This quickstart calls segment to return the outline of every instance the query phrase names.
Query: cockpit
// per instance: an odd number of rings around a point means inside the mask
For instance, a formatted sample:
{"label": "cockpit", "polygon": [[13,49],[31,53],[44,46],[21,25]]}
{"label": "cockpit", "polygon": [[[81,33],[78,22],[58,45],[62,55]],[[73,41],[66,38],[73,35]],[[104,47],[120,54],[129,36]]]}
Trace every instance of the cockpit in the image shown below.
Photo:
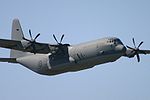
{"label": "cockpit", "polygon": [[109,51],[110,50],[115,50],[113,51],[124,53],[126,50],[126,48],[123,44],[119,38],[111,37],[112,38],[107,38],[107,43],[109,48],[110,47]]}
{"label": "cockpit", "polygon": [[123,44],[120,39],[116,38],[110,38],[107,40],[107,44],[108,43],[116,45],[120,44],[123,45]]}

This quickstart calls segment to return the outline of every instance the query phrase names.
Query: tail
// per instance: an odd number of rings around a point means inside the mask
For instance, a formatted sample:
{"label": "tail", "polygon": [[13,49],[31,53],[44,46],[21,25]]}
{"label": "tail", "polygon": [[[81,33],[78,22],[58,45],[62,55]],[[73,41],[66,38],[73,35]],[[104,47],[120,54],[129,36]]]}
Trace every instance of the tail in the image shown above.
{"label": "tail", "polygon": [[[22,29],[20,23],[18,19],[14,19],[12,25],[11,39],[14,40],[16,40],[21,41],[23,38],[24,37]],[[15,50],[11,50],[10,53],[10,58],[16,58],[21,57],[26,55],[26,53],[21,51]]]}
{"label": "tail", "polygon": [[[12,25],[11,39],[14,40],[16,40],[21,41],[23,38],[24,37],[22,29],[20,23],[18,19],[14,19]],[[0,62],[5,62],[14,63],[18,63],[16,60],[17,58],[22,57],[28,55],[26,53],[21,51],[16,50],[12,50],[11,48],[10,53],[10,58],[0,58]]]}

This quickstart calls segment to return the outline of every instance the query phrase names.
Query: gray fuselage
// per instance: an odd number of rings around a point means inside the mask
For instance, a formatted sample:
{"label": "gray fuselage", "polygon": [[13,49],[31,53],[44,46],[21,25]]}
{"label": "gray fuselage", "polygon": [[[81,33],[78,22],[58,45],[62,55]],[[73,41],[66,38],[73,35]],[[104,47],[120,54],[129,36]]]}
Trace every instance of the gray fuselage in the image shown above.
{"label": "gray fuselage", "polygon": [[126,50],[125,46],[123,44],[120,40],[120,39],[113,37],[109,37],[111,38],[105,38],[80,44],[71,46],[67,46],[65,49],[65,53],[63,53],[60,51],[55,55],[51,54],[53,53],[45,54],[31,54],[27,56],[23,57],[17,58],[17,62],[36,72],[40,74],[47,75],[54,75],[66,72],[80,71],[81,70],[90,68],[95,66],[96,65],[115,61],[125,54]]}

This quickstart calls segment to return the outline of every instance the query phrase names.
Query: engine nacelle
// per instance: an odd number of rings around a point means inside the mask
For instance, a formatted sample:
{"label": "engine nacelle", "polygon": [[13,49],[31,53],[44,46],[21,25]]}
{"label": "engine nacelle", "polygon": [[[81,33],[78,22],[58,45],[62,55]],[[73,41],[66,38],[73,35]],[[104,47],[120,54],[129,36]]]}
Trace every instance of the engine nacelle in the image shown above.
{"label": "engine nacelle", "polygon": [[124,55],[130,58],[134,57],[135,56],[135,52],[133,50],[129,49],[126,50],[126,55]]}

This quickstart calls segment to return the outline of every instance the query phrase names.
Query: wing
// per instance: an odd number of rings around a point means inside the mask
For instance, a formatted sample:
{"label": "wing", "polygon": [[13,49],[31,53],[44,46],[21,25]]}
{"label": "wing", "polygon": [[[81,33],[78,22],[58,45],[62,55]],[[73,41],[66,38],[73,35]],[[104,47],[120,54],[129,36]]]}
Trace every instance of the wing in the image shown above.
{"label": "wing", "polygon": [[0,39],[0,47],[11,49],[22,51],[23,51],[23,47],[21,43],[21,41],[12,40]]}
{"label": "wing", "polygon": [[[46,54],[51,52],[52,51],[51,48],[50,44],[44,43],[40,43],[36,42],[35,45],[36,53]],[[31,46],[30,45],[28,49],[26,49],[24,50],[32,53],[34,53],[33,47]]]}
{"label": "wing", "polygon": [[146,54],[150,54],[150,50],[140,50],[142,51],[146,53]]}
{"label": "wing", "polygon": [[[17,50],[25,52],[29,52],[33,53],[33,48],[34,47],[30,46],[26,49],[23,47],[25,46],[23,46],[21,41],[13,40],[0,39],[0,47],[5,48]],[[36,53],[46,54],[51,52],[51,48],[50,50],[51,45],[44,43],[39,43],[37,42],[35,43]]]}

